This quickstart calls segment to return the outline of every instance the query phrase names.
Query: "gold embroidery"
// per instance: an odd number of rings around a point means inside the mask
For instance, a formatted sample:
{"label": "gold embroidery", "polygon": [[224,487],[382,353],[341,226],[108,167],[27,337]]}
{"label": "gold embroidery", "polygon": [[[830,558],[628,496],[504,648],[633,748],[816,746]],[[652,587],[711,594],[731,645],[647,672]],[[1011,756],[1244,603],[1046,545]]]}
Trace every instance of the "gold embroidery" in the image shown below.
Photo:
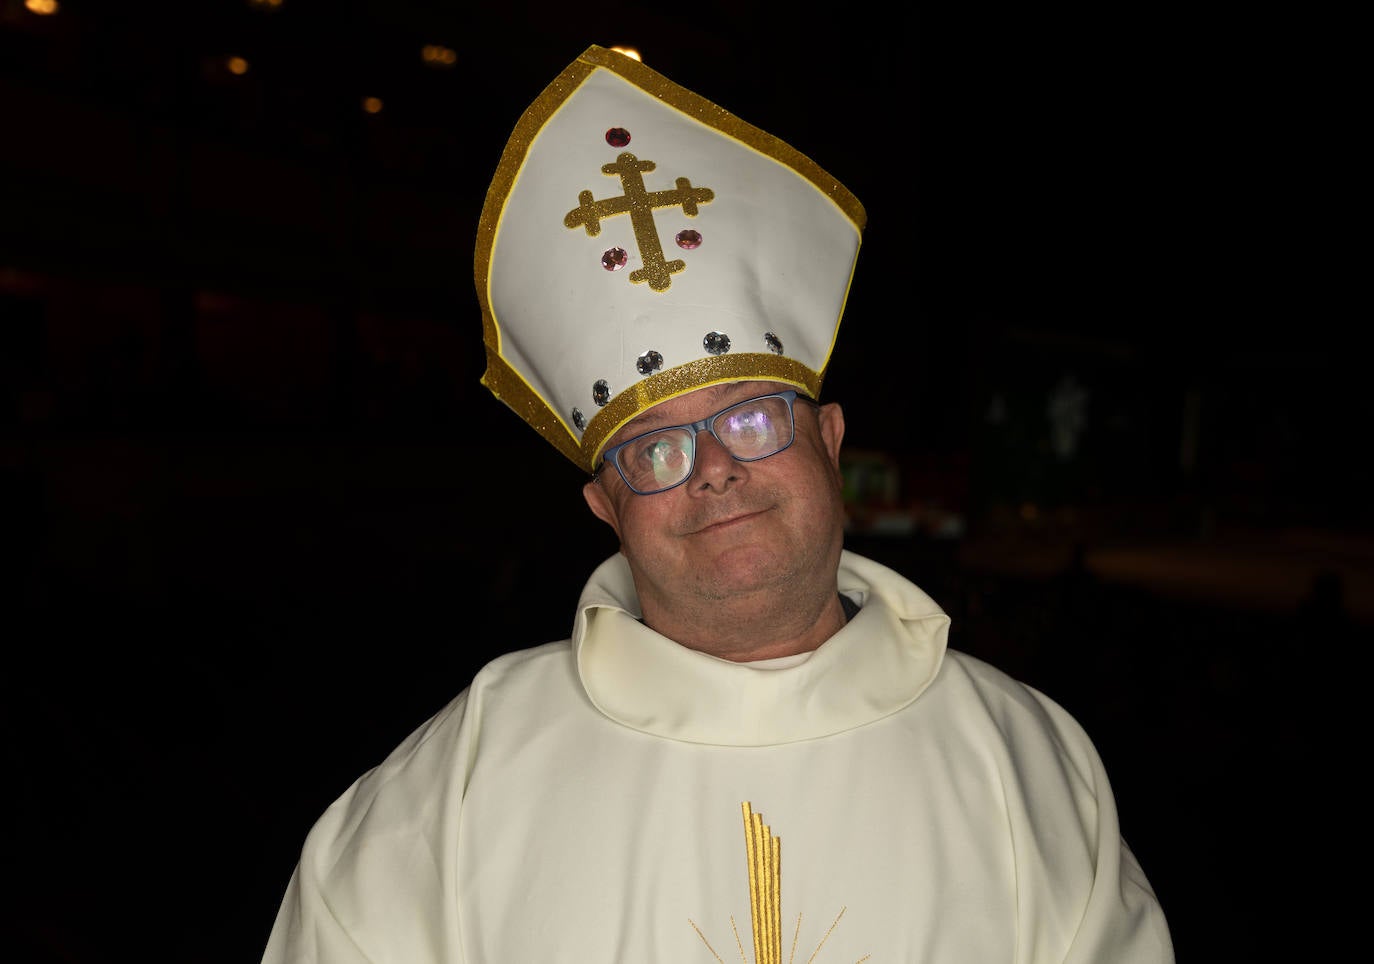
{"label": "gold embroidery", "polygon": [[[783,964],[781,949],[781,843],[758,813],[754,812],[750,803],[746,801],[741,804],[745,835],[754,953],[754,964]],[[847,909],[843,906],[806,963],[814,964]],[[689,917],[688,922],[711,954],[719,964],[725,964],[696,923]],[[750,964],[733,914],[729,920],[743,964]],[[803,915],[798,914],[787,964],[794,964]],[[865,955],[854,964],[862,964],[872,956]]]}
{"label": "gold embroidery", "polygon": [[564,219],[565,227],[572,228],[582,226],[589,237],[599,236],[602,219],[628,212],[643,266],[628,275],[631,283],[647,282],[651,291],[662,292],[671,286],[670,275],[684,270],[685,262],[681,259],[666,261],[653,216],[654,209],[680,205],[685,216],[696,217],[699,203],[709,203],[715,196],[710,188],[694,188],[687,177],[676,178],[676,190],[648,192],[641,174],[656,170],[655,162],[639,159],[631,152],[622,152],[613,163],[602,165],[602,173],[609,176],[619,174],[623,195],[596,201],[591,190],[579,191],[579,206],[568,212]]}
{"label": "gold embroidery", "polygon": [[735,919],[732,914],[730,918],[732,930],[733,931],[742,961],[746,961],[745,952],[742,941],[740,939]]}
{"label": "gold embroidery", "polygon": [[762,816],[753,812],[749,802],[743,802],[742,807],[748,859],[748,871],[755,964],[781,964],[781,937],[779,927],[781,915],[780,873],[780,839],[771,834],[771,828],[762,822]]}
{"label": "gold embroidery", "polygon": [[696,932],[708,949],[719,964],[725,964],[711,945],[699,927],[690,917],[688,922]]}
{"label": "gold embroidery", "polygon": [[841,911],[826,932],[816,950],[808,961],[808,964],[813,964],[816,958],[824,944],[829,938],[847,909],[847,907],[842,907]]}

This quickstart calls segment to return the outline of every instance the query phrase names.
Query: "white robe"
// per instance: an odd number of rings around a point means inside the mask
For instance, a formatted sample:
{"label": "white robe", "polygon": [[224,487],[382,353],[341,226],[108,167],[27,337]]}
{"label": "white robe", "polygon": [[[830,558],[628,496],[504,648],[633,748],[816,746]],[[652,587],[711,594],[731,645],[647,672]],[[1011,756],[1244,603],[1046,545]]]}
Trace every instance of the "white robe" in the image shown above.
{"label": "white robe", "polygon": [[507,964],[570,962],[805,964],[1172,963],[1170,931],[1150,885],[1120,834],[1113,795],[1099,756],[1079,724],[1048,698],[973,657],[946,648],[949,619],[930,598],[898,573],[845,551],[838,589],[863,607],[848,625],[807,658],[740,665],[688,650],[642,626],[628,565],[618,554],[599,566],[582,593],[572,639],[507,654],[485,666],[465,690],[341,796],[311,829],[269,939],[264,963]]}

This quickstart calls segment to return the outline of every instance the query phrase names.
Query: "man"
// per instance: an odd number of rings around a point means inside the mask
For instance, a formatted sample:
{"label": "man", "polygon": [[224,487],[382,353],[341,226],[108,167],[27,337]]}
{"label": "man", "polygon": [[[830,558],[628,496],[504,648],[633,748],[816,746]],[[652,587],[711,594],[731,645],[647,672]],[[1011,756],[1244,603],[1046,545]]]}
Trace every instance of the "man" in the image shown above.
{"label": "man", "polygon": [[483,383],[592,477],[583,490],[591,511],[616,531],[621,551],[598,567],[582,592],[570,640],[512,652],[488,664],[459,696],[348,790],[311,829],[269,940],[264,962],[750,961],[883,962],[1172,962],[1169,928],[1148,882],[1120,835],[1111,786],[1088,736],[1058,705],[980,661],[946,648],[948,617],[901,575],[843,549],[842,408],[816,402],[858,252],[863,207],[811,160],[629,58],[593,46],[556,79],[522,117],[500,162],[481,218],[476,263],[489,363]]}

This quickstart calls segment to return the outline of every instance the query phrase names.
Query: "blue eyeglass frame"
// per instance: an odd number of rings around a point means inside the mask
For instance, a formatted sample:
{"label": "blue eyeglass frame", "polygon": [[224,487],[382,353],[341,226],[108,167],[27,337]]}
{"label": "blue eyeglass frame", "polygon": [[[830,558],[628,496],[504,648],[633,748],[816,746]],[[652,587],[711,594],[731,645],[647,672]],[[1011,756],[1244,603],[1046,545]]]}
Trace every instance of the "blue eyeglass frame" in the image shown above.
{"label": "blue eyeglass frame", "polygon": [[[661,426],[635,436],[603,451],[602,460],[593,478],[598,481],[607,463],[613,465],[628,489],[636,495],[654,495],[669,491],[687,482],[694,474],[696,453],[696,436],[702,431],[708,431],[728,454],[737,461],[748,462],[760,461],[778,454],[790,447],[796,438],[795,402],[799,399],[813,405],[820,405],[815,400],[800,394],[796,390],[790,389],[778,392],[770,392],[735,402],[707,417],[690,423]],[[714,431],[715,420],[736,408],[771,397],[780,397],[786,401],[791,428],[790,436],[787,443],[768,455],[751,458],[740,458],[734,455]],[[690,465],[683,479],[664,488],[645,491],[636,488],[628,480],[618,462],[618,454],[620,450],[648,436],[676,429],[685,429],[689,431],[693,440]]]}

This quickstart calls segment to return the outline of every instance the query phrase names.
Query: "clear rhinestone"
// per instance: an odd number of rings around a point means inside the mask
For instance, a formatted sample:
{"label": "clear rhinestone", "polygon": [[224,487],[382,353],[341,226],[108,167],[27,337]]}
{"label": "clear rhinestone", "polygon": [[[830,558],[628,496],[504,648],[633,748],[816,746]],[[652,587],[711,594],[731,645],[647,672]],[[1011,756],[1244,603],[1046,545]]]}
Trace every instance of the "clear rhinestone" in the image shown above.
{"label": "clear rhinestone", "polygon": [[660,353],[651,349],[647,351],[638,358],[636,364],[636,368],[641,375],[648,375],[661,369],[663,364],[663,358]]}
{"label": "clear rhinestone", "polygon": [[610,389],[608,383],[603,379],[595,382],[592,395],[595,403],[599,406],[605,406],[609,400],[610,396]]}
{"label": "clear rhinestone", "polygon": [[781,340],[772,332],[765,332],[764,339],[767,346],[774,354],[782,354],[784,350]]}
{"label": "clear rhinestone", "polygon": [[579,408],[574,407],[571,413],[573,422],[578,431],[585,430],[586,424],[585,416]]}
{"label": "clear rhinestone", "polygon": [[729,337],[725,333],[714,331],[707,334],[703,340],[703,345],[706,351],[712,355],[718,355],[726,353],[730,350],[731,344]]}

